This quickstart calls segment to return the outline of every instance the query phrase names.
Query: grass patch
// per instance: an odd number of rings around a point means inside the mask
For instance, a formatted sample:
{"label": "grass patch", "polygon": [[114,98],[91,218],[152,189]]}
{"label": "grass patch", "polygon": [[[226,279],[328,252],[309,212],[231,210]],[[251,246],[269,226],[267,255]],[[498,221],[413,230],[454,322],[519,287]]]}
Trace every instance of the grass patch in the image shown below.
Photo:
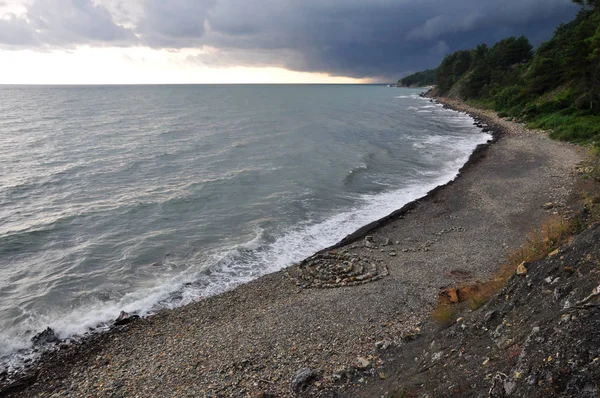
{"label": "grass patch", "polygon": [[[432,318],[440,325],[447,325],[453,322],[458,312],[457,303],[466,303],[471,310],[475,310],[481,307],[506,285],[507,280],[513,276],[520,264],[534,262],[543,259],[573,239],[575,235],[583,231],[591,225],[600,222],[600,192],[596,189],[591,189],[591,192],[582,192],[582,198],[583,208],[575,215],[568,219],[557,215],[549,217],[540,228],[529,233],[523,245],[507,255],[507,262],[502,265],[494,277],[485,281],[478,281],[472,284],[447,290],[441,294],[437,305],[432,314]],[[594,149],[589,160],[584,166],[586,176],[600,183],[600,149]],[[449,299],[448,292],[453,291],[453,299]]]}
{"label": "grass patch", "polygon": [[477,99],[472,99],[465,101],[467,104],[473,107],[478,108],[492,110],[496,109],[494,99],[484,98],[479,98]]}
{"label": "grass patch", "polygon": [[575,111],[573,115],[567,112],[557,112],[540,115],[529,119],[528,127],[533,128],[549,130],[550,138],[582,144],[590,144],[596,148],[600,148],[600,116],[592,115],[579,115]]}
{"label": "grass patch", "polygon": [[508,254],[509,269],[515,270],[520,263],[527,262],[531,262],[543,259],[550,253],[562,245],[568,243],[574,232],[573,222],[565,220],[561,217],[557,216],[549,219],[539,230],[535,230],[529,234],[525,244],[515,251]]}
{"label": "grass patch", "polygon": [[[485,281],[478,281],[471,285],[460,287],[456,289],[461,302],[465,302],[472,311],[481,307],[505,286],[508,279],[514,275],[517,268],[521,263],[537,261],[546,257],[560,246],[569,242],[575,232],[574,220],[567,220],[558,216],[550,218],[538,229],[531,232],[528,236],[525,243],[518,249],[510,253],[507,258],[507,263],[503,264],[500,269],[494,277]],[[446,326],[453,322],[458,310],[456,306],[450,303],[440,301],[432,313],[432,317],[436,323]],[[600,204],[598,204],[598,213],[600,217]]]}
{"label": "grass patch", "polygon": [[589,170],[588,177],[593,179],[596,181],[600,182],[600,147],[598,147],[592,150],[592,159],[589,163]]}
{"label": "grass patch", "polygon": [[582,224],[581,229],[585,228],[586,224],[588,225],[592,223],[599,222],[600,220],[600,195],[596,194],[597,195],[584,194],[584,215],[590,220],[588,220]]}
{"label": "grass patch", "polygon": [[447,326],[454,322],[455,313],[456,311],[454,306],[450,304],[444,303],[442,304],[438,304],[434,310],[432,314],[432,318],[440,325]]}

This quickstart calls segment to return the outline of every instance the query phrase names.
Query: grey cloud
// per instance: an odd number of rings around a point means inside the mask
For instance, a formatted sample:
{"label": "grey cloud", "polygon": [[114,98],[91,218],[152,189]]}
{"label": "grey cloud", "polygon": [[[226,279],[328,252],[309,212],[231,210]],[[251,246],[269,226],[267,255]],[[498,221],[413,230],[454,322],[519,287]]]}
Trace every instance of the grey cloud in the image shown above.
{"label": "grey cloud", "polygon": [[[127,43],[128,46],[136,41],[136,37],[133,32],[114,23],[111,13],[101,5],[94,4],[92,0],[33,0],[27,7],[27,16],[14,17],[0,22],[0,43],[11,45],[32,46],[48,46],[71,47],[75,45],[84,44]],[[18,36],[22,40],[16,40]],[[6,26],[7,20],[10,25]]]}
{"label": "grey cloud", "polygon": [[[0,42],[8,43],[10,38],[23,37],[23,44],[39,42],[55,45],[68,45],[90,42],[115,45],[144,44],[152,47],[176,49],[208,46],[218,50],[192,58],[188,62],[214,66],[244,65],[249,66],[282,66],[293,70],[325,72],[344,76],[396,78],[405,73],[436,65],[450,51],[472,47],[481,42],[491,43],[508,35],[527,35],[536,44],[549,36],[558,23],[571,19],[578,8],[569,0],[404,0],[129,0],[139,12],[127,28],[113,22],[127,19],[118,14],[124,0],[96,0],[93,6],[92,0],[35,0],[29,8],[27,24],[43,33],[28,37],[23,21],[12,21],[10,28],[0,24]],[[6,34],[20,29],[22,34]]]}
{"label": "grey cloud", "polygon": [[134,41],[135,37],[132,32],[114,23],[111,15],[106,8],[101,5],[94,5],[92,0],[35,0],[28,9],[28,16],[33,26],[38,32],[40,39],[50,44],[69,45],[84,43],[101,43],[122,41],[127,42]]}
{"label": "grey cloud", "polygon": [[194,56],[187,57],[187,61],[196,65],[210,67],[225,67],[233,65],[242,65],[252,67],[284,67],[290,65],[302,63],[301,55],[294,51],[288,50],[269,50],[261,49],[249,51],[232,48],[222,48],[217,50]]}
{"label": "grey cloud", "polygon": [[160,0],[146,0],[144,4],[144,15],[136,31],[144,37],[145,42],[155,47],[191,47],[201,45],[201,40],[205,34],[205,28],[208,10],[216,4],[216,0],[172,0],[168,1]]}
{"label": "grey cloud", "polygon": [[31,26],[22,18],[20,18],[13,14],[9,14],[2,19],[0,19],[0,43],[3,43],[10,47],[33,46],[37,44],[37,40],[35,36],[35,33]]}

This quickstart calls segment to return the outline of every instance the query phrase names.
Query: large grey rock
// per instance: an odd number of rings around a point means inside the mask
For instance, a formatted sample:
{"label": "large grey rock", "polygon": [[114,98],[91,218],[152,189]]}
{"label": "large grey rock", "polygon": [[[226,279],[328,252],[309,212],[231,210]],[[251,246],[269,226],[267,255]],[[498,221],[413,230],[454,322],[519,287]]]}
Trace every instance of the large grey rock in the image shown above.
{"label": "large grey rock", "polygon": [[45,330],[35,335],[31,340],[32,341],[34,345],[42,345],[59,342],[59,338],[58,337],[52,328],[49,327]]}

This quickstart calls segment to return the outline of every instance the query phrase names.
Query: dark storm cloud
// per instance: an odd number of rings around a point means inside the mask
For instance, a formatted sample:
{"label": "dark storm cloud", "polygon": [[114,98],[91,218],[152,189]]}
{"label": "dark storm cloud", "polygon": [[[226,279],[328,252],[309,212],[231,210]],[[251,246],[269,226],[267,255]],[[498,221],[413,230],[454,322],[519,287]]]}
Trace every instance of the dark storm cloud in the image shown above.
{"label": "dark storm cloud", "polygon": [[450,51],[472,47],[481,42],[491,43],[509,35],[526,35],[536,44],[547,38],[558,24],[572,18],[578,8],[569,0],[328,0],[139,0],[140,17],[124,27],[114,22],[119,15],[112,15],[103,5],[109,1],[118,5],[126,0],[35,0],[29,7],[27,17],[0,20],[0,41],[7,44],[29,46],[38,44],[65,46],[89,42],[111,45],[146,45],[157,48],[180,48],[209,46],[218,50],[189,59],[193,62],[213,66],[247,65],[252,66],[281,66],[296,70],[327,72],[332,74],[359,77],[396,77],[408,72],[434,66]]}
{"label": "dark storm cloud", "polygon": [[[233,11],[233,2],[222,3],[210,16],[210,26],[222,35],[209,38],[217,47],[274,49],[283,48],[296,50],[302,57],[280,60],[283,65],[292,69],[311,71],[325,71],[336,74],[360,77],[371,76],[393,77],[406,72],[436,65],[448,51],[471,47],[481,42],[491,43],[506,36],[526,34],[537,43],[549,37],[556,25],[571,18],[577,8],[568,0],[489,0],[484,2],[477,0],[446,1],[442,0],[421,0],[417,1],[353,1],[337,2],[307,1],[290,3],[285,7],[260,8],[247,4]],[[244,20],[239,23],[232,23],[237,20]]]}

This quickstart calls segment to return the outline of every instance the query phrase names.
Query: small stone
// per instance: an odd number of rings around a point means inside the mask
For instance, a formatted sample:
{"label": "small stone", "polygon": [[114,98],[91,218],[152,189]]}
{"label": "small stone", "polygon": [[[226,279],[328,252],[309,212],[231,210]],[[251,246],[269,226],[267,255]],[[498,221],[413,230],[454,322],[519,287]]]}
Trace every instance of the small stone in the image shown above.
{"label": "small stone", "polygon": [[339,369],[333,373],[331,377],[333,382],[341,382],[347,378],[347,373],[346,369]]}
{"label": "small stone", "polygon": [[391,244],[391,242],[389,238],[385,238],[383,245],[383,246],[387,246]]}
{"label": "small stone", "polygon": [[312,369],[308,368],[303,368],[298,370],[291,380],[290,385],[292,391],[296,392],[300,392],[304,390],[307,386],[310,381],[316,376]]}
{"label": "small stone", "polygon": [[527,273],[526,262],[522,262],[517,268],[517,272],[516,270],[517,275],[526,275]]}
{"label": "small stone", "polygon": [[550,210],[550,209],[554,208],[554,204],[552,202],[548,202],[546,203],[541,207],[546,210]]}
{"label": "small stone", "polygon": [[384,350],[388,349],[391,344],[389,341],[383,340],[375,343],[376,348],[380,350]]}
{"label": "small stone", "polygon": [[394,257],[397,255],[395,252],[391,252],[390,251],[389,256]]}
{"label": "small stone", "polygon": [[496,311],[494,310],[487,312],[484,317],[484,322],[489,322],[495,317],[496,313]]}
{"label": "small stone", "polygon": [[512,394],[514,391],[517,385],[516,384],[514,381],[505,381],[504,384],[504,391],[506,392],[507,396],[512,396]]}
{"label": "small stone", "polygon": [[483,361],[482,365],[484,366],[486,365],[491,361],[489,360],[491,359],[487,358]]}
{"label": "small stone", "polygon": [[574,268],[570,266],[565,266],[563,269],[566,273],[571,274],[575,273],[576,272],[575,268]]}
{"label": "small stone", "polygon": [[369,368],[371,365],[371,364],[366,358],[362,357],[357,357],[357,369],[361,370],[365,370]]}
{"label": "small stone", "polygon": [[415,331],[414,333],[408,333],[402,336],[402,339],[404,342],[408,342],[416,340],[420,335],[419,331]]}
{"label": "small stone", "polygon": [[506,328],[506,326],[503,322],[496,327],[496,328],[493,333],[493,337],[497,339],[501,337],[503,334]]}

